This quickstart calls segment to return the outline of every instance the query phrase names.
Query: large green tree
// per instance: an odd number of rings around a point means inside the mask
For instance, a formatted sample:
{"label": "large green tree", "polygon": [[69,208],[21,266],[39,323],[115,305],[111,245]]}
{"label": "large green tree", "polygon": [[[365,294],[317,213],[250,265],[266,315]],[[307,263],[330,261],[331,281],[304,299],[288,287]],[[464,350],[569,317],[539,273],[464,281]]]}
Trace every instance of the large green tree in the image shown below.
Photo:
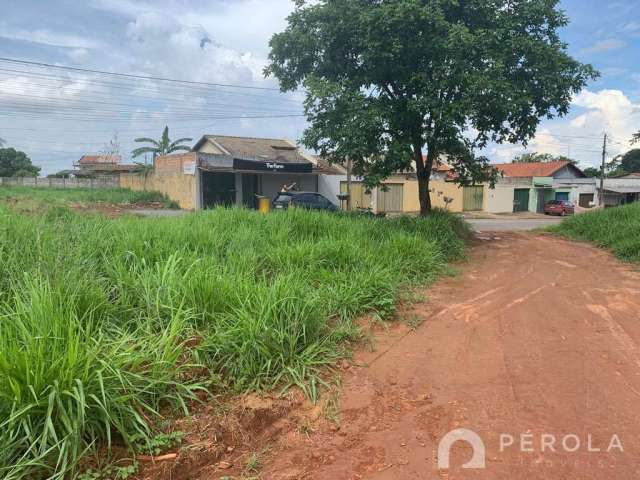
{"label": "large green tree", "polygon": [[0,148],[0,177],[37,177],[41,169],[41,168],[32,164],[31,160],[24,152],[15,150],[14,148]]}
{"label": "large green tree", "polygon": [[631,173],[640,172],[640,149],[632,149],[619,157],[615,159],[619,164],[620,168],[626,173]]}
{"label": "large green tree", "polygon": [[333,161],[353,160],[355,174],[364,175],[366,183],[375,184],[395,171],[415,168],[419,184],[419,196],[422,215],[430,212],[429,181],[432,165],[442,155],[447,155],[462,184],[484,179],[492,169],[487,168],[487,160],[474,156],[474,149],[486,146],[488,142],[526,142],[534,136],[540,119],[567,113],[572,95],[581,90],[596,73],[591,66],[581,64],[569,56],[558,32],[568,21],[555,0],[297,0],[286,29],[271,39],[270,62],[264,74],[276,76],[284,92],[304,87],[306,91],[305,112],[310,125],[303,135],[303,143]]}
{"label": "large green tree", "polygon": [[161,137],[158,141],[151,138],[136,138],[134,142],[141,143],[146,143],[150,145],[137,148],[132,151],[132,156],[135,158],[147,153],[151,153],[154,157],[161,155],[165,155],[179,151],[188,151],[192,148],[182,144],[187,142],[191,142],[192,138],[182,138],[172,142],[169,137],[169,130],[168,126],[165,126]]}

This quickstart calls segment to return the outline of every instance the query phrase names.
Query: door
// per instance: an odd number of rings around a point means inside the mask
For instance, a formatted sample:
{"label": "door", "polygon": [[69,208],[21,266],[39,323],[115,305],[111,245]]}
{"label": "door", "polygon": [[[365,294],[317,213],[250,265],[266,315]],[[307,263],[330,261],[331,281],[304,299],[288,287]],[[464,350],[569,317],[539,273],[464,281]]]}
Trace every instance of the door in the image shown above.
{"label": "door", "polygon": [[484,187],[480,185],[481,186],[471,186],[463,187],[463,211],[478,211],[482,210],[483,206]]}
{"label": "door", "polygon": [[585,208],[589,208],[591,207],[590,202],[591,204],[594,200],[594,194],[580,194],[579,197],[579,206]]}
{"label": "door", "polygon": [[555,200],[562,201],[569,201],[569,192],[556,192],[555,195]]}
{"label": "door", "polygon": [[203,208],[211,208],[217,206],[229,206],[234,205],[236,200],[235,177],[235,173],[219,172],[203,172],[202,180]]}
{"label": "door", "polygon": [[258,194],[258,174],[242,174],[242,188],[243,206],[254,209],[257,208],[257,199],[256,194]]}
{"label": "door", "polygon": [[[372,201],[371,197],[371,193],[367,191],[362,182],[352,182],[351,186],[352,208],[371,208]],[[340,185],[341,193],[346,194],[347,192],[347,181],[342,181]]]}
{"label": "door", "polygon": [[524,212],[528,211],[529,201],[529,189],[514,189],[514,212]]}
{"label": "door", "polygon": [[383,186],[378,187],[377,202],[377,211],[382,212],[403,212],[403,184],[384,184],[386,191],[383,190]]}
{"label": "door", "polygon": [[544,213],[544,209],[546,204],[546,198],[545,190],[543,189],[538,189],[537,194],[537,199],[536,212],[539,213]]}

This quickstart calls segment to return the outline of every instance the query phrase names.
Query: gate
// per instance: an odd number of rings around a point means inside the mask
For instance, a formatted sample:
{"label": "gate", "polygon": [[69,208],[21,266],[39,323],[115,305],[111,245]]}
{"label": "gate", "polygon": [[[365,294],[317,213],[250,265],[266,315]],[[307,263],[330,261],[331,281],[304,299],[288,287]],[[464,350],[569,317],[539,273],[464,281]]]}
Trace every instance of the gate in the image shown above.
{"label": "gate", "polygon": [[529,189],[514,189],[514,212],[524,212],[528,211],[529,205]]}
{"label": "gate", "polygon": [[387,191],[383,191],[383,186],[378,187],[377,202],[377,211],[382,212],[403,212],[403,184],[383,184]]}
{"label": "gate", "polygon": [[[371,208],[372,204],[371,193],[367,191],[365,187],[362,182],[351,182],[351,203],[353,208]],[[340,189],[342,194],[346,194],[348,189],[346,181],[341,181],[340,185]]]}
{"label": "gate", "polygon": [[478,211],[482,210],[483,206],[484,187],[481,185],[479,186],[471,186],[463,187],[463,211]]}

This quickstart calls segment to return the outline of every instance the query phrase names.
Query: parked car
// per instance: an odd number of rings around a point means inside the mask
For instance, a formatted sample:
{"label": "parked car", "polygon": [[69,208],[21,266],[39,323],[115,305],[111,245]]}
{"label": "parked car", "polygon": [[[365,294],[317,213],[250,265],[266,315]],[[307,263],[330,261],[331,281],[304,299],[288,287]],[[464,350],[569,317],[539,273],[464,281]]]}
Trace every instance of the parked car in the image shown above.
{"label": "parked car", "polygon": [[318,210],[337,211],[338,207],[335,205],[323,195],[315,192],[291,191],[279,193],[273,202],[274,209],[286,209],[291,206],[313,210]]}
{"label": "parked car", "polygon": [[552,200],[545,205],[544,212],[547,215],[558,215],[562,216],[569,215],[573,215],[575,211],[573,204],[567,201],[561,200]]}

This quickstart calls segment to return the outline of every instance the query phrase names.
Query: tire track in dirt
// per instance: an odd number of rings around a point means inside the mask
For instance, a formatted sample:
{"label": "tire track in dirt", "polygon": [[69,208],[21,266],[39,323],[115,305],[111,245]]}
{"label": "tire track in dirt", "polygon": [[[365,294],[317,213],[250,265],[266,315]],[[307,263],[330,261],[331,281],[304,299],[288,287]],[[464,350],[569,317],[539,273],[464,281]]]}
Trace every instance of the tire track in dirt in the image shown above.
{"label": "tire track in dirt", "polygon": [[[459,276],[442,280],[427,291],[429,302],[414,306],[412,312],[425,322],[412,333],[398,325],[378,338],[385,347],[376,352],[359,352],[343,379],[339,430],[321,429],[309,435],[293,433],[273,449],[276,453],[259,478],[279,480],[310,479],[354,480],[359,479],[571,479],[640,478],[640,419],[638,415],[640,384],[640,272],[615,260],[609,254],[588,245],[570,242],[545,234],[499,234],[474,247]],[[471,457],[471,448],[461,442],[452,447],[452,469],[437,470],[437,444],[448,431],[463,426],[480,434],[487,448],[486,470],[464,470],[459,467]],[[543,435],[554,435],[559,441],[567,434],[577,434],[582,444],[577,452],[543,450],[540,445]],[[522,434],[533,439],[532,451],[523,452],[514,446],[500,451],[500,434],[513,435],[516,445]],[[605,451],[613,435],[618,435],[625,451],[589,452],[586,443]]]}

